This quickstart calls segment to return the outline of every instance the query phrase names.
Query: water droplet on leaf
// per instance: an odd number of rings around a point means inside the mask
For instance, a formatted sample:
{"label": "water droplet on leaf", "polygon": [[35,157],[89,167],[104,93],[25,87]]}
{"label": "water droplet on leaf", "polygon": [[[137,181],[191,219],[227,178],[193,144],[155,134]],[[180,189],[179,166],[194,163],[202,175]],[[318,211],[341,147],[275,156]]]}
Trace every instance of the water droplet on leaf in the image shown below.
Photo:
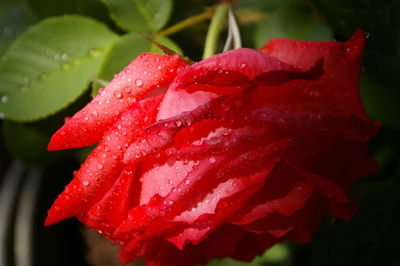
{"label": "water droplet on leaf", "polygon": [[1,95],[1,103],[6,103],[10,100],[9,99],[7,95],[3,95],[2,97]]}

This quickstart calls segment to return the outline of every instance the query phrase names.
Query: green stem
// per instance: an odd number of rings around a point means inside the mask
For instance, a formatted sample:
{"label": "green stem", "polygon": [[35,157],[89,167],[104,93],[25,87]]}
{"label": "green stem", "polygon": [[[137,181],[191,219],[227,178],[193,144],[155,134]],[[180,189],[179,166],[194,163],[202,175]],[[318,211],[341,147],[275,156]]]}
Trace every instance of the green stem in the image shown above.
{"label": "green stem", "polygon": [[212,8],[202,13],[188,18],[164,30],[154,34],[155,37],[168,36],[187,28],[200,22],[208,19],[212,17],[216,9]]}
{"label": "green stem", "polygon": [[227,17],[228,19],[229,4],[225,3],[219,5],[216,9],[216,11],[211,21],[207,34],[206,38],[204,51],[203,55],[203,59],[205,59],[215,54],[217,48],[218,40],[219,35],[226,23]]}

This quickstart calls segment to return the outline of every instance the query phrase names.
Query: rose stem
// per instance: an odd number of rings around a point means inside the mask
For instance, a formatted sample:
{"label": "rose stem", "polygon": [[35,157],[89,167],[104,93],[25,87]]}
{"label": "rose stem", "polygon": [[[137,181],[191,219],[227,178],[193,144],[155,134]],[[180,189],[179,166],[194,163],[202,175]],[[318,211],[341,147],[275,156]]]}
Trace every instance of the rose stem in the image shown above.
{"label": "rose stem", "polygon": [[204,51],[203,55],[203,59],[207,58],[215,54],[216,49],[219,35],[224,26],[227,19],[227,16],[229,8],[229,4],[225,3],[223,3],[218,6],[212,19],[208,30],[206,38]]}
{"label": "rose stem", "polygon": [[211,8],[209,9],[208,9],[204,12],[200,14],[190,17],[164,30],[154,34],[153,36],[156,37],[168,36],[173,34],[198,23],[208,19],[212,17],[214,15],[215,9],[216,8]]}

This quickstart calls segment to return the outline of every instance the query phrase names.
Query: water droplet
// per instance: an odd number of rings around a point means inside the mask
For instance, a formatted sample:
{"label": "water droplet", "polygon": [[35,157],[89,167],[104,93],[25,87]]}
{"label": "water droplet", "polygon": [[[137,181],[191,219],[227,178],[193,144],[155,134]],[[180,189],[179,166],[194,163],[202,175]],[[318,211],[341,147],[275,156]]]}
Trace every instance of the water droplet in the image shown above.
{"label": "water droplet", "polygon": [[3,95],[1,98],[1,103],[6,103],[10,100],[9,99],[7,95]]}
{"label": "water droplet", "polygon": [[143,85],[143,81],[139,79],[137,80],[136,81],[136,86],[141,87]]}
{"label": "water droplet", "polygon": [[178,120],[178,121],[175,122],[176,126],[179,127],[182,125],[182,122]]}
{"label": "water droplet", "polygon": [[216,162],[216,158],[214,157],[209,157],[208,160],[210,163],[215,163]]}
{"label": "water droplet", "polygon": [[102,164],[98,164],[97,167],[99,170],[103,169],[103,165]]}
{"label": "water droplet", "polygon": [[98,116],[98,115],[97,111],[93,111],[92,114],[94,116]]}
{"label": "water droplet", "polygon": [[157,67],[157,70],[161,70],[162,68],[159,64]]}
{"label": "water droplet", "polygon": [[186,184],[188,185],[189,183],[190,185],[190,181],[188,180],[186,180],[185,183]]}
{"label": "water droplet", "polygon": [[116,98],[122,98],[122,96],[121,92],[117,91],[114,93],[114,94]]}
{"label": "water droplet", "polygon": [[240,67],[243,69],[247,67],[247,64],[246,63],[242,63],[241,65],[240,63]]}
{"label": "water droplet", "polygon": [[82,185],[87,187],[88,185],[89,187],[90,182],[87,180],[83,180],[82,183]]}

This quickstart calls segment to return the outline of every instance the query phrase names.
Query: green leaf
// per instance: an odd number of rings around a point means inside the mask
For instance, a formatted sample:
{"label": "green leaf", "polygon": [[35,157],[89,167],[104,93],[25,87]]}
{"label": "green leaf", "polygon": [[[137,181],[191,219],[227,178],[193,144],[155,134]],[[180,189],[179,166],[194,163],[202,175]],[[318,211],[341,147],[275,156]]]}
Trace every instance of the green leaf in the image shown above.
{"label": "green leaf", "polygon": [[7,47],[30,25],[36,21],[36,15],[32,11],[25,3],[21,2],[14,2],[1,7],[0,10],[0,55],[3,54]]}
{"label": "green leaf", "polygon": [[111,45],[117,40],[118,36],[110,31],[102,24],[87,18],[76,16],[66,16],[47,19],[32,27],[22,34],[5,53],[0,64],[0,113],[6,118],[18,121],[28,121],[40,119],[59,111],[77,99],[87,87],[90,79],[96,75]]}
{"label": "green leaf", "polygon": [[265,20],[258,24],[254,34],[256,47],[262,47],[268,40],[275,38],[289,38],[299,40],[328,40],[332,38],[332,33],[328,26],[310,9],[304,8],[305,9],[295,8],[284,8],[272,12]]}
{"label": "green leaf", "polygon": [[[95,77],[101,80],[109,81],[112,80],[113,76],[118,73],[134,59],[140,54],[144,52],[161,53],[161,51],[147,40],[138,34],[134,33],[130,33],[125,35],[117,42],[113,46],[103,63],[98,75]],[[164,37],[154,39],[158,42],[179,53],[182,53],[181,49],[172,41],[165,37]],[[92,95],[96,95],[98,90],[103,86],[100,84],[95,82],[93,85],[93,90]]]}
{"label": "green leaf", "polygon": [[4,121],[3,126],[3,134],[5,143],[8,149],[12,155],[20,160],[26,164],[31,165],[43,164],[53,162],[58,159],[62,158],[66,153],[64,152],[54,153],[50,154],[47,150],[47,145],[49,141],[49,136],[44,135],[44,134],[29,124],[17,123],[9,121]]}
{"label": "green leaf", "polygon": [[111,17],[118,26],[125,30],[130,31],[137,30],[145,32],[156,32],[165,26],[171,14],[173,4],[172,0],[101,0],[106,4],[109,9]]}
{"label": "green leaf", "polygon": [[215,259],[210,261],[206,266],[263,266],[267,265],[274,266],[282,266],[287,265],[290,258],[290,251],[286,244],[276,244],[275,245],[266,250],[262,255],[258,256],[251,262],[247,262],[237,261],[233,259],[229,258],[221,259]]}
{"label": "green leaf", "polygon": [[66,1],[54,0],[26,0],[35,12],[40,18],[44,18],[54,16],[58,16],[68,14],[76,14],[89,16],[100,20],[109,22],[108,12],[106,7],[98,0],[70,0]]}
{"label": "green leaf", "polygon": [[[178,54],[182,56],[184,56],[184,54],[182,50],[175,42],[170,39],[166,37],[156,37],[154,40],[159,43],[165,46]],[[163,52],[160,48],[153,44],[152,44],[149,51],[152,53],[160,54],[164,53]]]}

